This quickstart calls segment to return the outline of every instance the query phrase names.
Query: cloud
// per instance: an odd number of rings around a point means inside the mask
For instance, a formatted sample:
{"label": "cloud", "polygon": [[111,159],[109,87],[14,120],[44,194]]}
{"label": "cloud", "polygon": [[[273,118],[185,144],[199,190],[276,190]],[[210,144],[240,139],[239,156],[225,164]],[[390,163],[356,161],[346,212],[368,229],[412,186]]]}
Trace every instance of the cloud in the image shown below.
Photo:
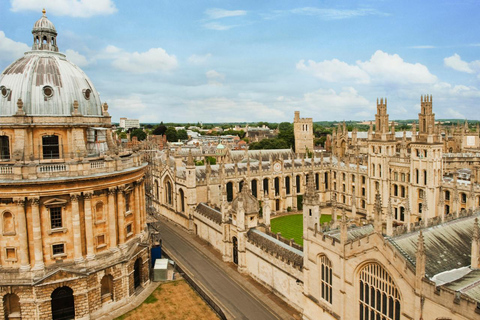
{"label": "cloud", "polygon": [[10,61],[14,59],[17,59],[22,56],[27,51],[32,50],[29,46],[24,43],[15,41],[6,37],[5,33],[2,31],[0,31],[0,60]]}
{"label": "cloud", "polygon": [[209,52],[208,54],[202,55],[198,55],[194,54],[189,57],[188,60],[189,63],[195,65],[202,65],[206,63],[212,55]]}
{"label": "cloud", "polygon": [[208,82],[209,85],[221,86],[223,85],[222,82],[225,78],[225,75],[218,72],[214,70],[210,70],[206,72],[206,75]]}
{"label": "cloud", "polygon": [[304,60],[299,61],[296,66],[297,70],[301,70],[306,71],[319,78],[325,81],[332,82],[339,82],[347,80],[351,80],[358,83],[369,83],[370,79],[369,75],[358,66],[350,65],[337,59],[327,60],[320,62],[316,62],[312,60],[308,60],[308,65],[306,65]]}
{"label": "cloud", "polygon": [[67,49],[65,53],[67,57],[67,59],[75,64],[80,67],[84,67],[91,63],[87,59],[87,58],[78,52],[70,49]]}
{"label": "cloud", "polygon": [[306,7],[290,10],[291,13],[301,15],[315,16],[325,20],[336,20],[353,18],[363,16],[369,16],[373,15],[380,16],[386,16],[389,14],[378,11],[379,10],[365,8],[359,9],[336,9],[326,8]]}
{"label": "cloud", "polygon": [[432,84],[438,81],[437,77],[429,72],[428,68],[426,66],[419,63],[412,64],[404,61],[399,55],[395,54],[391,55],[380,50],[377,50],[368,61],[362,62],[357,60],[357,65],[378,82],[396,84]]}
{"label": "cloud", "polygon": [[99,15],[109,15],[117,12],[117,8],[112,0],[41,0],[43,1],[35,0],[11,0],[11,10],[15,12],[26,11],[36,11],[41,14],[42,8],[46,8],[48,13],[59,16],[67,16],[84,18]]}
{"label": "cloud", "polygon": [[163,48],[152,48],[145,52],[136,52],[130,53],[113,46],[109,46],[105,49],[105,53],[113,56],[113,60],[112,65],[117,69],[133,73],[155,73],[161,71],[169,71],[174,69],[177,67],[178,63],[175,55],[169,55]]}
{"label": "cloud", "polygon": [[207,29],[215,30],[219,31],[223,31],[228,30],[234,27],[236,27],[236,25],[226,25],[215,22],[208,22],[210,23],[205,23],[203,26]]}
{"label": "cloud", "polygon": [[475,73],[476,72],[472,69],[474,68],[480,71],[480,60],[473,61],[469,63],[465,61],[463,61],[459,55],[455,53],[455,54],[450,57],[444,58],[444,65],[457,71],[473,74],[471,73]]}
{"label": "cloud", "polygon": [[247,11],[243,10],[228,10],[217,8],[206,9],[205,14],[206,14],[208,19],[212,19],[212,20],[216,19],[220,19],[224,18],[229,17],[243,16],[247,14]]}
{"label": "cloud", "polygon": [[436,48],[435,46],[431,45],[421,45],[417,46],[412,46],[409,48],[418,49],[431,49]]}
{"label": "cloud", "polygon": [[357,61],[355,66],[336,59],[319,62],[309,60],[307,65],[304,60],[300,60],[296,66],[297,69],[307,71],[313,75],[327,82],[338,82],[351,81],[355,83],[367,84],[371,82],[385,84],[401,84],[405,85],[412,84],[432,84],[438,81],[437,77],[429,72],[427,67],[418,63],[413,64],[404,61],[399,55],[395,54],[391,55],[380,50],[377,50],[368,61]]}

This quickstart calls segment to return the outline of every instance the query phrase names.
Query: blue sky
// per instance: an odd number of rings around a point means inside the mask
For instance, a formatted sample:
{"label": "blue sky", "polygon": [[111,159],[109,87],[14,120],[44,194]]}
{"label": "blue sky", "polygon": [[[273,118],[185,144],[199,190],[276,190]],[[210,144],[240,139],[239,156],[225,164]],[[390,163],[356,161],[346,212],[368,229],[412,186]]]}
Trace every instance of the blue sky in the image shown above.
{"label": "blue sky", "polygon": [[121,117],[138,118],[143,122],[172,122],[293,121],[294,110],[300,110],[302,117],[313,117],[314,121],[331,120],[366,120],[374,118],[377,97],[388,97],[388,109],[391,119],[410,119],[418,117],[421,94],[432,94],[436,118],[480,119],[478,109],[480,98],[480,6],[477,1],[404,1],[382,0],[356,1],[237,1],[223,0],[207,1],[156,0],[152,1],[88,0],[0,0],[0,67],[1,71],[28,50],[32,43],[31,29],[45,6],[48,18],[57,26],[59,50],[86,72],[100,93],[102,101],[107,101],[114,122]]}

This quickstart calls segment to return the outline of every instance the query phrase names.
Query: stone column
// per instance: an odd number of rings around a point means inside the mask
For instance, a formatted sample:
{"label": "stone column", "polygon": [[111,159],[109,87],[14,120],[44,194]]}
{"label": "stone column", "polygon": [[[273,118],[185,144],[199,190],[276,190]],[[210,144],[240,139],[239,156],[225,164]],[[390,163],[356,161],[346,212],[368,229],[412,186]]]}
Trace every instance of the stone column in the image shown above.
{"label": "stone column", "polygon": [[41,223],[39,207],[39,197],[29,198],[30,203],[32,210],[32,219],[34,247],[35,264],[33,270],[43,270],[44,268],[43,247],[43,243],[41,231]]}
{"label": "stone column", "polygon": [[94,237],[93,226],[92,211],[91,198],[93,194],[92,192],[84,192],[84,201],[85,223],[86,242],[87,250],[87,257],[86,255],[87,260],[91,260],[95,258],[94,247]]}
{"label": "stone column", "polygon": [[138,235],[141,231],[141,216],[142,204],[141,206],[140,196],[141,182],[136,182],[134,185],[134,189],[135,195],[134,193],[135,201],[134,213],[135,227],[135,234],[137,234]]}
{"label": "stone column", "polygon": [[82,248],[81,232],[80,219],[78,199],[79,195],[78,193],[70,194],[71,202],[72,217],[73,231],[74,256],[74,261],[78,263],[84,261],[83,257]]}
{"label": "stone column", "polygon": [[26,271],[30,270],[29,258],[28,245],[28,239],[26,222],[25,211],[25,202],[23,198],[18,198],[14,200],[16,207],[16,215],[18,223],[19,242],[20,251],[19,249],[20,271]]}
{"label": "stone column", "polygon": [[117,237],[116,224],[117,226],[115,207],[115,200],[116,188],[114,187],[108,189],[108,224],[109,240],[110,250],[115,251],[117,251]]}
{"label": "stone column", "polygon": [[118,234],[119,236],[118,243],[121,247],[125,242],[125,209],[126,211],[125,204],[125,186],[121,186],[118,189],[117,198],[117,202],[118,224]]}

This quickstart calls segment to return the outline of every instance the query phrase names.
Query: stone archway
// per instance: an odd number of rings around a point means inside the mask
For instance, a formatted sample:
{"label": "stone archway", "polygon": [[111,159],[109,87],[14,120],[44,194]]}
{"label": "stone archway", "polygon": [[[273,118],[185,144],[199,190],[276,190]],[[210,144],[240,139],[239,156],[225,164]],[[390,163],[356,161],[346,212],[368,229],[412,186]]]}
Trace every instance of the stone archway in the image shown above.
{"label": "stone archway", "polygon": [[75,311],[73,291],[70,287],[64,286],[65,287],[60,287],[54,290],[51,295],[51,302],[52,320],[67,320],[75,318]]}
{"label": "stone archway", "polygon": [[19,298],[16,294],[10,293],[11,294],[6,294],[3,298],[4,315],[6,320],[15,319],[21,319],[21,311]]}
{"label": "stone archway", "polygon": [[142,260],[143,259],[139,258],[135,261],[134,268],[134,288],[135,290],[141,287],[141,283],[142,269],[141,271],[142,264]]}

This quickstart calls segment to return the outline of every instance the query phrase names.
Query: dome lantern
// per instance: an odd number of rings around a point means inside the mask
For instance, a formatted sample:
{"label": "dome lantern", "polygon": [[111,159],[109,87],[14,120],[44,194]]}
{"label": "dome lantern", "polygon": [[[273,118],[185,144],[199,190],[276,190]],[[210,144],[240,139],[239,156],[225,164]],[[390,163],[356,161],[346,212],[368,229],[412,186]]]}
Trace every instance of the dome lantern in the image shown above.
{"label": "dome lantern", "polygon": [[46,17],[46,10],[44,9],[42,10],[43,16],[37,21],[36,21],[32,30],[33,38],[34,42],[31,50],[42,50],[58,52],[58,48],[56,43],[56,39],[57,33],[55,27],[51,21]]}

